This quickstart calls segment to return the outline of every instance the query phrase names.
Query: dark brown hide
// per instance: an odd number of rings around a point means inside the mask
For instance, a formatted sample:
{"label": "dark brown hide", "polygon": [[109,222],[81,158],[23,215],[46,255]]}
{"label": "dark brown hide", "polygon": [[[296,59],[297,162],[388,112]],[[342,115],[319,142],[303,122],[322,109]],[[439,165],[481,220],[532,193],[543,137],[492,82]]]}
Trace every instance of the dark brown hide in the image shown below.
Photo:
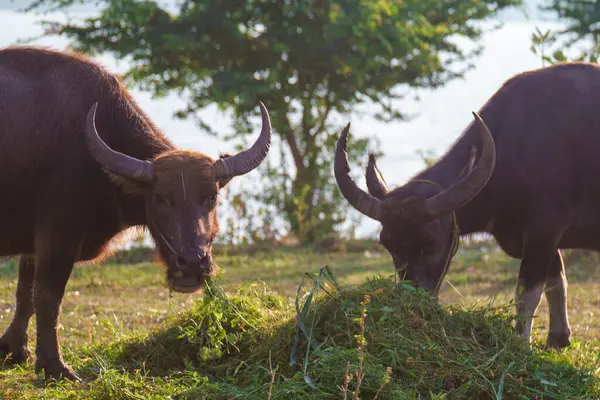
{"label": "dark brown hide", "polygon": [[[552,347],[564,347],[570,343],[571,329],[568,322],[566,303],[566,279],[559,249],[570,248],[600,250],[600,169],[600,66],[589,63],[567,63],[522,73],[511,78],[492,96],[479,113],[492,133],[496,151],[496,163],[492,175],[484,188],[466,204],[455,209],[457,223],[461,234],[484,232],[492,234],[506,254],[522,260],[515,294],[519,319],[516,325],[517,332],[529,340],[534,313],[544,291],[550,306],[550,327],[547,342]],[[383,204],[387,212],[382,220],[381,242],[392,255],[398,269],[406,264],[406,277],[421,286],[434,290],[446,272],[444,266],[451,245],[453,220],[451,210],[432,220],[418,216],[423,203],[463,178],[481,158],[482,136],[480,127],[474,122],[436,164],[418,174],[403,186],[389,191],[377,172],[374,157],[370,160],[366,176],[370,193]],[[474,165],[471,161],[473,148],[477,148]]]}
{"label": "dark brown hide", "polygon": [[268,115],[262,103],[263,129],[256,143],[244,152],[217,160],[203,154],[175,149],[142,111],[116,77],[84,57],[28,47],[14,47],[0,50],[0,187],[4,188],[0,201],[0,256],[21,255],[15,314],[12,324],[0,339],[0,354],[18,362],[28,359],[27,330],[29,320],[35,310],[37,325],[37,350],[36,371],[44,369],[46,376],[78,379],[62,360],[56,329],[62,297],[74,263],[91,260],[102,255],[109,241],[124,229],[136,226],[148,228],[166,265],[167,282],[177,292],[192,292],[200,289],[205,279],[215,271],[211,258],[211,245],[219,230],[216,210],[218,191],[233,177],[251,171],[265,158],[269,149],[271,133]]}

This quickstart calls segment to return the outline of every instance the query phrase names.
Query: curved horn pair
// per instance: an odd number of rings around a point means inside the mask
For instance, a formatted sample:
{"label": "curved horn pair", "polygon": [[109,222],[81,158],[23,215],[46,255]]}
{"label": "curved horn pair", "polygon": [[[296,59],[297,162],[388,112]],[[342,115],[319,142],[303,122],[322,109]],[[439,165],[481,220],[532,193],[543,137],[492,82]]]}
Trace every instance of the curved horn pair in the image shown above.
{"label": "curved horn pair", "polygon": [[[472,113],[481,131],[483,142],[482,154],[478,164],[461,180],[436,195],[426,199],[424,205],[426,213],[430,219],[435,219],[449,212],[456,210],[474,198],[487,183],[495,168],[496,154],[494,140],[488,127],[476,112]],[[383,217],[383,197],[387,192],[387,186],[376,168],[374,156],[370,154],[366,177],[369,190],[374,196],[370,195],[359,188],[349,175],[350,168],[348,164],[346,147],[349,124],[342,133],[337,143],[334,166],[335,174],[338,185],[342,193],[349,203],[361,213],[381,222]]]}
{"label": "curved horn pair", "polygon": [[[96,101],[91,107],[88,113],[85,132],[88,148],[96,161],[109,171],[117,175],[140,182],[151,182],[154,178],[154,169],[151,161],[134,158],[112,149],[100,138],[95,125],[95,117],[98,104]],[[263,103],[259,102],[262,118],[262,127],[260,135],[251,148],[227,158],[217,160],[213,166],[216,180],[224,180],[247,173],[257,167],[264,159],[269,151],[272,131],[269,116],[266,108]]]}
{"label": "curved horn pair", "polygon": [[338,185],[343,195],[350,204],[359,211],[369,217],[382,222],[383,212],[383,202],[360,189],[349,175],[350,169],[347,156],[347,137],[350,126],[350,122],[344,129],[340,137],[337,142],[334,163],[334,174]]}

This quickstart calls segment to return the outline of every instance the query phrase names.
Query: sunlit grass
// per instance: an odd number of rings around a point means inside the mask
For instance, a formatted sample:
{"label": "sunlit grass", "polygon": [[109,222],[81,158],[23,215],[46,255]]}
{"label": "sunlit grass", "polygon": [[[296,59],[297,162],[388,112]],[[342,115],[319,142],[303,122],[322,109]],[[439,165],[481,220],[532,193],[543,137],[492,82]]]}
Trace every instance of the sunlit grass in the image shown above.
{"label": "sunlit grass", "polygon": [[[202,391],[215,393],[224,390],[223,386],[213,387],[207,383],[215,381],[202,374],[198,366],[178,367],[176,372],[170,370],[163,376],[146,377],[145,358],[139,354],[131,356],[127,375],[120,374],[112,351],[127,341],[145,344],[143,337],[154,328],[160,329],[175,320],[185,321],[202,300],[200,295],[170,294],[165,286],[162,267],[150,263],[130,265],[107,265],[79,267],[75,270],[67,287],[59,333],[65,359],[89,380],[82,386],[61,384],[57,390],[47,386],[33,373],[33,362],[20,366],[5,366],[0,373],[0,395],[7,398],[164,398],[175,393],[195,393],[200,400]],[[393,272],[391,258],[385,253],[363,252],[316,254],[300,251],[277,252],[217,257],[223,277],[216,282],[230,293],[250,282],[261,282],[283,296],[278,322],[290,317],[287,299],[293,299],[304,272],[314,272],[324,265],[331,266],[339,279],[348,284],[361,283],[377,275],[391,276]],[[453,263],[441,296],[442,302],[468,308],[477,303],[479,308],[489,305],[505,305],[511,300],[519,262],[497,251],[473,249],[459,252]],[[561,355],[542,353],[556,365],[568,362],[571,366],[591,368],[600,350],[597,340],[600,329],[594,322],[600,300],[597,295],[600,284],[594,283],[593,276],[597,269],[594,258],[567,258],[567,274],[570,280],[569,293],[569,308],[574,340],[573,345]],[[12,265],[0,269],[0,327],[3,331],[10,322],[14,308],[14,291],[16,287],[16,273]],[[545,299],[539,309],[534,330],[534,339],[543,341],[548,330]],[[263,371],[254,377],[261,385],[269,383],[269,375]],[[35,322],[33,318],[30,333],[30,348],[35,349]],[[185,366],[186,358],[174,353],[171,363],[177,360]],[[577,390],[575,381],[569,381],[569,388]],[[241,390],[233,380],[231,390]],[[200,388],[189,392],[190,387]],[[271,320],[267,325],[276,326]],[[579,389],[585,386],[582,380]]]}

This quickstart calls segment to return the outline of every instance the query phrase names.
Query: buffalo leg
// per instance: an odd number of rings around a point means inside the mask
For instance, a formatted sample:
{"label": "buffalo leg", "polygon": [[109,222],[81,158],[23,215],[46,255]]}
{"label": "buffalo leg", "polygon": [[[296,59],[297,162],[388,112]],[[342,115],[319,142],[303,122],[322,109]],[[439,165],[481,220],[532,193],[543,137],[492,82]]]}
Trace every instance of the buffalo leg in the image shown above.
{"label": "buffalo leg", "polygon": [[567,306],[567,280],[565,274],[563,261],[560,252],[557,252],[553,262],[550,267],[546,281],[545,295],[549,306],[550,326],[547,340],[548,347],[559,348],[570,346],[570,339],[571,331],[568,319]]}
{"label": "buffalo leg", "polygon": [[515,292],[515,297],[517,313],[517,319],[515,327],[518,334],[528,343],[530,342],[530,337],[533,325],[534,315],[541,300],[541,297],[544,290],[544,282],[529,283],[525,280],[519,279]]}
{"label": "buffalo leg", "polygon": [[28,345],[28,337],[27,332],[30,319],[34,311],[33,301],[34,261],[33,256],[21,256],[19,263],[18,276],[18,280],[16,292],[16,310],[11,324],[0,340],[0,353],[4,358],[8,357],[8,361],[15,363],[19,363],[27,361],[31,354]]}
{"label": "buffalo leg", "polygon": [[34,292],[34,304],[37,324],[36,359],[35,372],[39,373],[43,368],[45,372],[45,377],[58,379],[63,378],[70,380],[81,380],[70,367],[66,365],[63,361],[58,339],[57,324],[65,288],[73,267],[74,261],[73,256],[54,253],[48,254],[39,254],[36,261],[36,268]]}
{"label": "buffalo leg", "polygon": [[530,237],[525,243],[524,250],[517,283],[515,291],[515,298],[517,315],[517,319],[515,327],[518,334],[522,337],[529,343],[535,313],[540,302],[545,287],[547,275],[550,267],[557,253],[555,245],[556,241],[547,239],[543,240]]}

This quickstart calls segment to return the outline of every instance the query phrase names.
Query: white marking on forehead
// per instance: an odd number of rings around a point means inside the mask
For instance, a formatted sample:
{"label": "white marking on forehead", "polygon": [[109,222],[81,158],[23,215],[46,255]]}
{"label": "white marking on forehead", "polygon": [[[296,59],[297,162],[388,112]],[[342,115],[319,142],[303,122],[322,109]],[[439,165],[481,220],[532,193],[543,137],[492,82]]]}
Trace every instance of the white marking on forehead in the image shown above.
{"label": "white marking on forehead", "polygon": [[184,198],[184,202],[187,198],[186,193],[185,183],[184,179],[183,172],[180,172],[182,184]]}

